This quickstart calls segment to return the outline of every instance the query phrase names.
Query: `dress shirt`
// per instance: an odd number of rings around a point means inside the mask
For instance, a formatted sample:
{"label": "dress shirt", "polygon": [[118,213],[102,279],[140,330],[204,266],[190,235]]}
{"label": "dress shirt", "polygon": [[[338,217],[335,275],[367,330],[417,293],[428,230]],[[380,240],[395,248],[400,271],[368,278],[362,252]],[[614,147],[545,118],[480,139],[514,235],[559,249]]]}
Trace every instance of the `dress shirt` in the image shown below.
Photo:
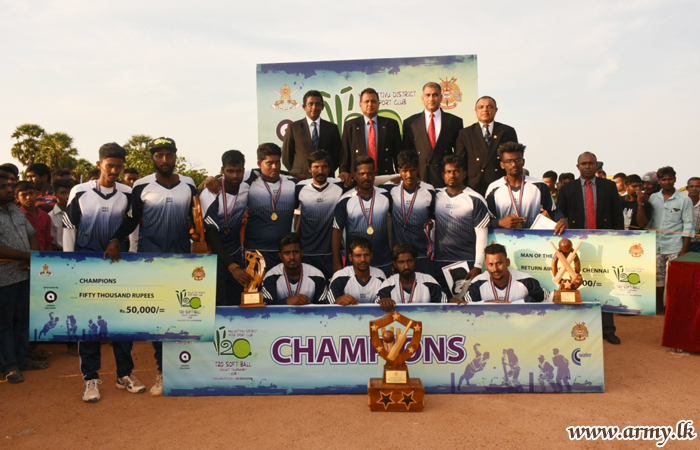
{"label": "dress shirt", "polygon": [[[433,119],[435,128],[435,136],[436,142],[440,136],[441,126],[441,108],[438,108],[434,113]],[[426,130],[429,135],[430,117],[431,111],[424,110],[425,118]]]}

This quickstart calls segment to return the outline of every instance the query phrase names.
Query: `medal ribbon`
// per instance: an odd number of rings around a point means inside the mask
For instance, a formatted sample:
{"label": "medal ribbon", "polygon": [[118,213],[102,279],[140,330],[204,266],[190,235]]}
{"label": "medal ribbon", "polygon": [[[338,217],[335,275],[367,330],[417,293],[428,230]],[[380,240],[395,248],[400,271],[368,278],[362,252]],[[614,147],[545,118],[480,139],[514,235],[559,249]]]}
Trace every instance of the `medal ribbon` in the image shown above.
{"label": "medal ribbon", "polygon": [[399,279],[399,283],[401,298],[402,303],[412,303],[412,299],[414,295],[416,286],[417,284],[417,280],[414,274],[414,281],[411,290],[410,296],[408,302],[405,301],[404,296],[404,288]]}
{"label": "medal ribbon", "polygon": [[430,237],[431,227],[432,229],[431,224],[426,224],[423,228],[424,233],[426,237],[427,243],[427,255],[430,260],[434,259],[433,258],[434,250],[434,244]]}
{"label": "medal ribbon", "polygon": [[403,218],[404,226],[405,227],[407,226],[417,197],[417,193],[420,186],[417,186],[414,192],[414,195],[412,200],[407,215],[405,210],[404,195],[404,185],[402,181],[400,188],[401,192],[402,218]]}
{"label": "medal ribbon", "polygon": [[287,275],[286,268],[283,269],[283,271],[287,288],[288,289],[289,297],[297,296],[299,292],[302,284],[303,276],[303,264],[301,267],[301,271],[298,283],[296,288],[294,294],[292,294],[292,289]]}
{"label": "medal ribbon", "polygon": [[[508,282],[506,288],[506,292],[504,300],[509,301],[510,290],[511,286],[511,278],[512,278],[510,273],[509,271]],[[492,278],[490,278],[490,282],[493,293],[495,298],[493,299],[497,300],[500,300],[498,296],[496,287],[494,282]]]}
{"label": "medal ribbon", "polygon": [[522,201],[524,189],[525,182],[525,178],[523,175],[521,182],[519,196],[519,200],[517,204],[516,204],[512,189],[506,177],[504,179],[508,188],[509,193],[512,205],[513,206],[518,217],[522,217],[521,214]]}
{"label": "medal ribbon", "polygon": [[368,224],[368,227],[371,227],[372,222],[374,203],[375,199],[374,190],[374,186],[371,201],[369,216],[369,219],[368,217],[364,207],[364,203],[361,195],[358,188],[356,188],[356,190],[359,202],[360,202],[361,210]]}
{"label": "medal ribbon", "polygon": [[279,177],[279,182],[280,184],[279,189],[275,198],[273,200],[273,196],[272,191],[266,181],[261,176],[261,179],[269,193],[271,202],[272,209],[273,213],[277,214],[276,213],[276,205],[279,199],[282,189],[282,181],[283,181],[282,177]]}
{"label": "medal ribbon", "polygon": [[[240,185],[237,195],[236,193],[234,204],[230,214],[228,213],[227,196],[225,188],[224,177],[222,177],[221,180],[222,199],[225,219],[224,225],[227,226],[230,219],[233,217],[235,209],[237,205],[238,196],[240,193]],[[206,210],[204,213],[206,214]],[[281,191],[281,185],[280,188]],[[278,194],[279,196],[279,191]]]}

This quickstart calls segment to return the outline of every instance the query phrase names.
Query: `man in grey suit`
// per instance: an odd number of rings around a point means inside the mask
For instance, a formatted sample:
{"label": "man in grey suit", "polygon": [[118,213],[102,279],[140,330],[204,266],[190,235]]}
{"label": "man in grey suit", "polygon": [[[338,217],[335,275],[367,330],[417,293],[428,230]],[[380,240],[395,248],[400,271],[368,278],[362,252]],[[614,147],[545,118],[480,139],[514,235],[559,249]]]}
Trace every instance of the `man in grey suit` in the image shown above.
{"label": "man in grey suit", "polygon": [[401,137],[398,122],[390,118],[378,116],[379,108],[379,95],[373,88],[365,88],[360,95],[360,105],[363,115],[352,119],[345,122],[342,135],[343,155],[339,177],[347,184],[353,179],[350,174],[355,172],[355,161],[360,156],[371,156],[375,161],[376,175],[394,174],[396,158],[401,150]]}
{"label": "man in grey suit", "polygon": [[442,175],[442,168],[441,163],[444,157],[454,153],[457,137],[463,126],[463,119],[441,110],[442,94],[440,84],[433,82],[428,82],[423,87],[421,99],[425,107],[425,110],[406,119],[403,124],[403,150],[413,150],[417,152],[419,157],[419,172],[421,180],[437,188],[446,187]]}
{"label": "man in grey suit", "polygon": [[456,154],[462,156],[467,163],[468,186],[484,196],[489,185],[496,180],[505,176],[505,170],[501,168],[496,152],[501,145],[508,142],[518,142],[515,129],[507,125],[493,121],[498,110],[495,99],[488,96],[484,96],[478,99],[475,109],[478,121],[470,126],[461,130],[457,139]]}
{"label": "man in grey suit", "polygon": [[289,125],[286,132],[282,149],[282,161],[292,176],[298,179],[306,179],[311,177],[307,157],[316,150],[325,150],[332,158],[328,161],[331,175],[338,167],[342,159],[342,144],[337,124],[321,119],[320,116],[324,108],[324,104],[321,92],[314,90],[310,90],[303,96],[303,108],[306,113],[306,117]]}

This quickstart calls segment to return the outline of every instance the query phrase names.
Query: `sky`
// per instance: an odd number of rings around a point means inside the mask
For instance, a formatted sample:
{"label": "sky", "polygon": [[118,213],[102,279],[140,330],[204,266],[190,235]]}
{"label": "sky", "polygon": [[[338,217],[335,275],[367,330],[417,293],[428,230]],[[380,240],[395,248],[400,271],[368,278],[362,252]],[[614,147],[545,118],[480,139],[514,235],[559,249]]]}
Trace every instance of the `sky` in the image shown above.
{"label": "sky", "polygon": [[98,147],[107,142],[125,143],[133,133],[172,137],[178,144],[178,153],[211,173],[219,171],[221,154],[228,149],[242,150],[252,166],[257,145],[256,64],[287,62],[477,54],[479,94],[497,98],[499,109],[496,120],[516,128],[520,142],[526,145],[526,167],[538,178],[547,170],[575,172],[576,156],[585,150],[595,152],[610,176],[619,171],[642,174],[672,164],[678,173],[678,188],[691,176],[700,176],[700,155],[691,136],[699,121],[700,87],[700,2],[665,0],[563,2],[559,1],[422,2],[414,1],[293,2],[257,1],[164,2],[156,1],[0,1],[0,45],[3,62],[0,68],[0,162],[11,162],[12,132],[23,123],[38,123],[50,133],[62,130],[72,136],[80,157],[96,162]]}

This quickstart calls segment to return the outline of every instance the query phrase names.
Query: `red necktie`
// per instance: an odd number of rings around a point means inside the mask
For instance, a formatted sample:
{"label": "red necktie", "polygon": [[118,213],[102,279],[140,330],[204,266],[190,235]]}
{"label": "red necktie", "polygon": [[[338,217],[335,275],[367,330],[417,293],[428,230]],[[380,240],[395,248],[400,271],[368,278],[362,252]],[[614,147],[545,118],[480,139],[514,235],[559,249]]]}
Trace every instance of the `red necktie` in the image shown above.
{"label": "red necktie", "polygon": [[586,229],[596,229],[596,217],[595,204],[591,182],[591,180],[586,180],[585,194],[586,212]]}
{"label": "red necktie", "polygon": [[377,170],[377,155],[376,140],[374,122],[372,118],[370,121],[370,127],[368,133],[368,146],[367,155],[374,159],[375,165],[375,170]]}
{"label": "red necktie", "polygon": [[428,134],[432,150],[433,148],[434,150],[436,143],[436,134],[435,129],[434,118],[433,120],[434,115],[432,112],[430,115],[430,121],[428,129]]}

